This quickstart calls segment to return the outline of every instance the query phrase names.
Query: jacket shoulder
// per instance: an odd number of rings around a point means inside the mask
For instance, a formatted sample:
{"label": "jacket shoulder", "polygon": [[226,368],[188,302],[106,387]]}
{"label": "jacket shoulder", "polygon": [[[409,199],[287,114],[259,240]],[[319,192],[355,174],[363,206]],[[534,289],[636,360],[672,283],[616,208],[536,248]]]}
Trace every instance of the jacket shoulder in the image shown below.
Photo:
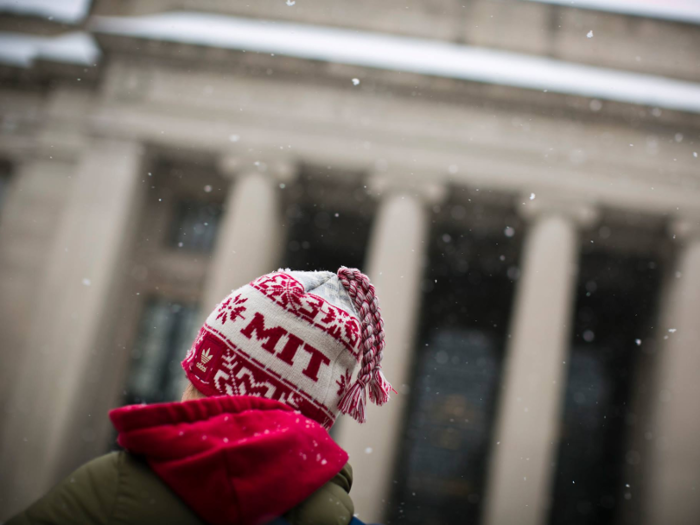
{"label": "jacket shoulder", "polygon": [[93,460],[80,467],[23,512],[10,520],[6,525],[51,524],[75,523],[76,525],[85,524],[107,524],[111,510],[116,502],[118,474],[118,453],[112,453]]}
{"label": "jacket shoulder", "polygon": [[286,514],[284,518],[293,525],[348,525],[352,520],[354,513],[354,505],[349,493],[352,483],[352,468],[348,462],[335,477],[324,485],[303,502]]}
{"label": "jacket shoulder", "polygon": [[118,496],[109,525],[166,523],[174,525],[203,525],[201,519],[159,478],[142,458],[122,451],[120,459],[122,465],[119,478]]}
{"label": "jacket shoulder", "polygon": [[168,523],[178,525],[202,525],[201,521],[157,476],[144,461],[126,452],[114,452],[88,462],[75,471],[43,497],[23,512],[9,521],[6,525],[63,524],[88,525],[106,525]]}

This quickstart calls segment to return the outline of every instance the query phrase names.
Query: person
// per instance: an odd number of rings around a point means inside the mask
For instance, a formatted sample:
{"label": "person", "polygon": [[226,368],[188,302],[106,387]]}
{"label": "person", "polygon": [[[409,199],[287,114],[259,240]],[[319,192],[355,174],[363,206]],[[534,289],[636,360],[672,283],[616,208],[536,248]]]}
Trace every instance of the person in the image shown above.
{"label": "person", "polygon": [[327,433],[341,412],[363,423],[368,392],[371,401],[380,405],[387,402],[392,389],[380,370],[384,343],[383,323],[375,291],[368,278],[358,270],[341,267],[337,273],[281,270],[261,277],[228,295],[209,315],[182,364],[188,381],[181,402],[126,406],[110,411],[110,418],[117,431],[121,451],[109,453],[82,466],[25,511],[11,519],[7,525],[44,524],[176,524],[255,525],[273,522],[315,525],[346,525],[353,520],[354,506],[349,495],[353,476],[347,455]]}

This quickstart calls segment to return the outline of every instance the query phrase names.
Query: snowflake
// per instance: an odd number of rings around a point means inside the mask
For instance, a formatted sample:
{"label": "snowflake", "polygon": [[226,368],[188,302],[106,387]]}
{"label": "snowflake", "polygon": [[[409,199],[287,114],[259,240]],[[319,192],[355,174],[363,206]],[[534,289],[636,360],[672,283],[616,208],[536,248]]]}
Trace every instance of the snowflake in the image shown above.
{"label": "snowflake", "polygon": [[[335,323],[338,321],[336,318],[341,310],[337,310],[333,308],[328,308],[326,312],[322,312],[326,314],[320,321],[322,323],[327,325]],[[318,306],[323,306],[322,303]]]}
{"label": "snowflake", "polygon": [[336,382],[339,386],[338,390],[337,395],[342,396],[348,387],[351,380],[351,374],[349,369],[346,369],[345,374],[340,376],[340,377]]}
{"label": "snowflake", "polygon": [[284,280],[282,283],[275,282],[268,286],[267,290],[270,296],[279,300],[281,305],[288,308],[290,306],[296,310],[302,308],[300,296],[303,294],[303,290],[298,290],[299,287]]}
{"label": "snowflake", "polygon": [[230,297],[220,305],[216,319],[221,319],[224,324],[229,320],[234,321],[239,317],[244,320],[242,313],[246,310],[246,307],[242,306],[248,299],[241,296],[239,293],[236,297]]}

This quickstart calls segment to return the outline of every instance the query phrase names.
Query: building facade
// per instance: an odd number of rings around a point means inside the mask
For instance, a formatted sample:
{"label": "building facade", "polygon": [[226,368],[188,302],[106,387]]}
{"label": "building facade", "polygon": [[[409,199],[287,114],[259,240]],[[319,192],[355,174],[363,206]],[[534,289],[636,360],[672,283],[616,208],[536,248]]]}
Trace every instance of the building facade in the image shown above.
{"label": "building facade", "polygon": [[0,17],[0,118],[0,500],[1,520],[29,503],[77,465],[115,446],[106,411],[124,403],[177,400],[183,386],[179,363],[204,317],[228,291],[278,267],[333,270],[342,265],[362,267],[377,286],[388,334],[383,369],[398,392],[384,408],[369,407],[366,426],[342,420],[332,435],[349,452],[356,477],[352,495],[361,519],[392,523],[571,524],[692,524],[700,520],[700,413],[700,352],[700,29],[694,24],[525,1],[355,2],[240,2],[169,0],[97,0],[86,13],[66,21],[21,11]]}

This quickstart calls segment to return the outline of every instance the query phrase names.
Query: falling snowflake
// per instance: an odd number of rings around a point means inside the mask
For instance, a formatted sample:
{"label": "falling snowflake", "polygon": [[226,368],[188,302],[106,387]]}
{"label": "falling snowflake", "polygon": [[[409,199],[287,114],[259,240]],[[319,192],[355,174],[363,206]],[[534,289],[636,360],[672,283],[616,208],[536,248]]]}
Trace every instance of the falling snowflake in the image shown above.
{"label": "falling snowflake", "polygon": [[242,313],[246,310],[246,307],[242,306],[248,299],[243,297],[240,293],[235,297],[230,297],[219,306],[218,314],[216,320],[221,319],[223,324],[229,320],[233,322],[239,317],[244,320]]}
{"label": "falling snowflake", "polygon": [[536,197],[535,193],[531,193],[530,196],[530,200],[534,200]]}
{"label": "falling snowflake", "polygon": [[294,6],[296,2],[294,1],[296,0],[287,0],[286,3],[286,5],[292,7],[290,6]]}
{"label": "falling snowflake", "polygon": [[336,382],[339,387],[337,395],[342,396],[348,387],[351,379],[351,374],[349,369],[346,369],[345,374],[340,376],[340,377]]}
{"label": "falling snowflake", "polygon": [[593,36],[593,31],[591,30],[586,34],[587,38],[593,38],[594,34]]}
{"label": "falling snowflake", "polygon": [[352,81],[353,85],[357,86],[358,85],[360,84],[360,80],[357,78],[353,78]]}
{"label": "falling snowflake", "polygon": [[603,105],[601,101],[596,99],[592,99],[589,104],[589,109],[590,107],[591,111],[597,112],[601,110]]}

